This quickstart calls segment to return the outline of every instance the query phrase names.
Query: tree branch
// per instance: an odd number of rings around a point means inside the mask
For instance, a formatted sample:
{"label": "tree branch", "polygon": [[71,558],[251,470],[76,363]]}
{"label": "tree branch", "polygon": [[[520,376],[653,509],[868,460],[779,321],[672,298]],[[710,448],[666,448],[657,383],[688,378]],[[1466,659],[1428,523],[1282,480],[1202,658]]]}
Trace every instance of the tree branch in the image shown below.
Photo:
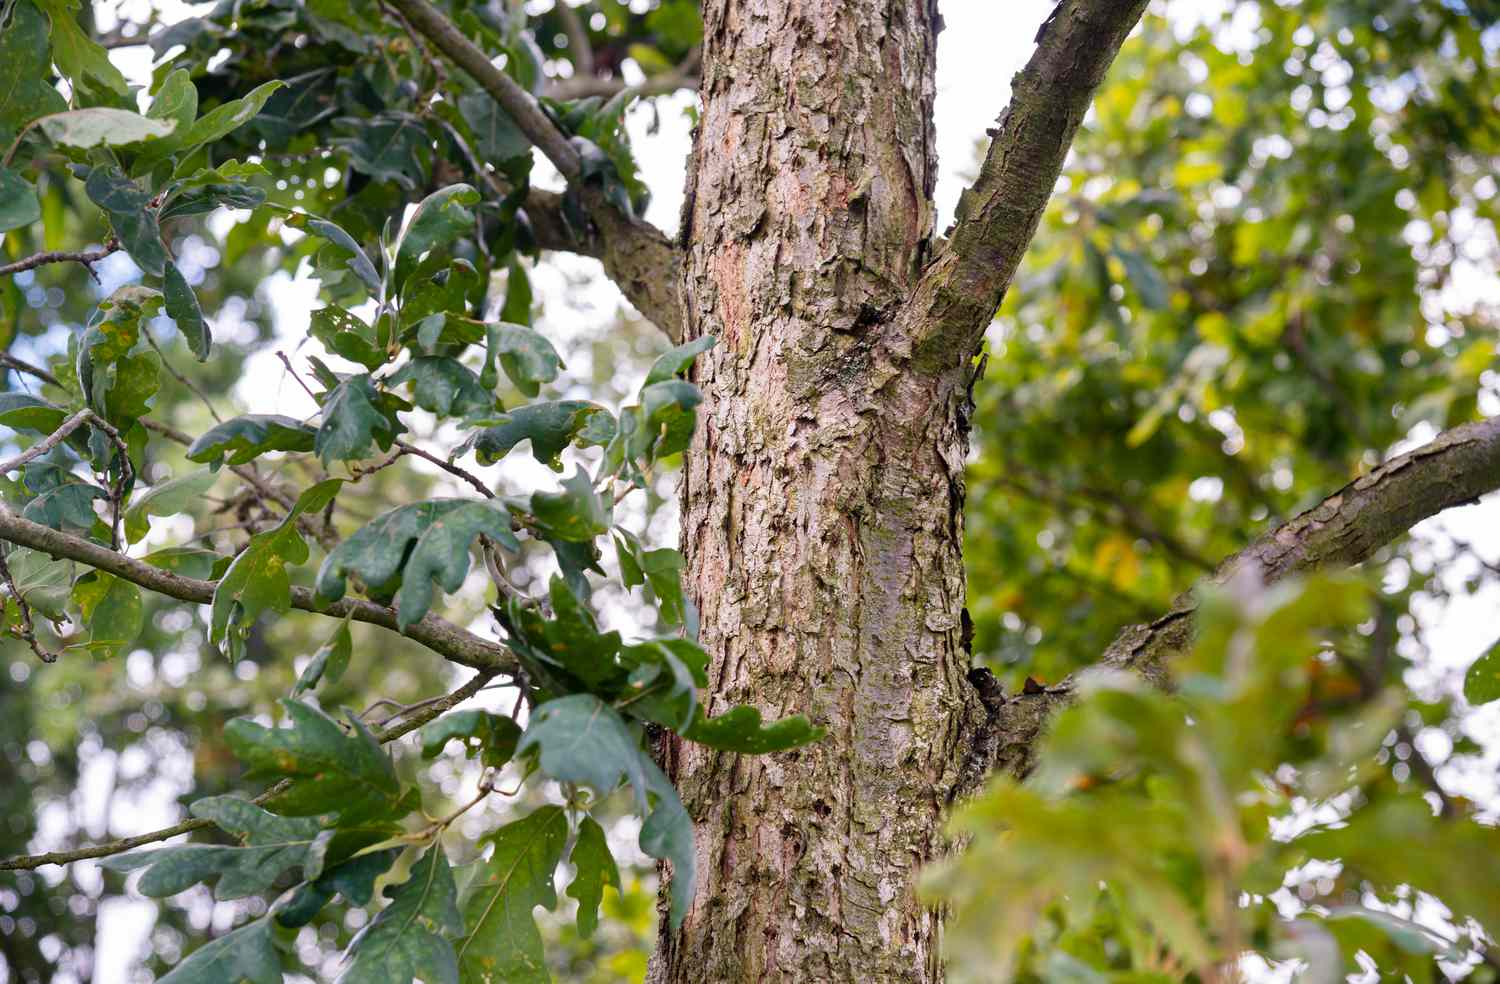
{"label": "tree branch", "polygon": [[1062,0],[1038,31],[1036,52],[1012,83],[1012,99],[989,134],[994,138],[975,184],[963,193],[949,238],[924,273],[905,312],[904,328],[915,352],[938,354],[945,366],[952,353],[966,361],[973,352],[1012,279],[1046,208],[1078,127],[1119,48],[1144,11],[1148,0]]}
{"label": "tree branch", "polygon": [[[212,822],[205,819],[193,819],[147,833],[72,850],[0,859],[0,870],[34,869],[46,865],[62,865],[76,861],[118,854],[134,848],[212,826]],[[414,707],[412,715],[402,723],[376,731],[376,739],[384,745],[413,731],[471,697],[486,685],[496,674],[481,671],[453,692],[437,700]],[[292,786],[291,780],[281,780],[250,801],[261,806]]]}
{"label": "tree branch", "polygon": [[[72,560],[103,571],[147,589],[185,602],[211,604],[217,582],[184,577],[109,549],[91,541],[57,531],[4,511],[0,513],[0,539],[49,554],[53,558]],[[513,655],[502,644],[481,638],[430,613],[416,624],[409,626],[403,634],[453,662],[491,673],[514,673],[518,667]],[[356,620],[400,632],[395,610],[366,601],[348,598],[328,604],[321,603],[312,590],[295,585],[291,590],[291,607],[340,619],[349,613]]]}
{"label": "tree branch", "polygon": [[64,262],[77,262],[83,264],[90,274],[94,276],[92,265],[121,249],[118,241],[111,239],[104,247],[95,250],[72,252],[56,251],[42,252],[0,267],[0,275],[8,275],[30,270],[41,265]]}
{"label": "tree branch", "polygon": [[680,252],[661,232],[649,224],[623,214],[605,200],[601,189],[580,181],[581,161],[568,136],[549,119],[535,98],[502,71],[446,17],[424,0],[390,0],[390,6],[399,11],[412,26],[479,83],[520,129],[575,187],[596,228],[583,233],[570,230],[562,217],[560,196],[534,192],[527,201],[527,213],[539,227],[538,238],[544,248],[571,250],[601,259],[606,271],[632,303],[676,343],[682,338],[678,293],[681,264]]}
{"label": "tree branch", "polygon": [[594,226],[586,231],[573,228],[564,220],[560,194],[533,189],[527,197],[526,208],[538,246],[548,250],[570,252],[600,260],[605,272],[637,310],[660,329],[674,345],[684,341],[679,289],[683,259],[681,250],[653,225],[635,222],[608,206],[593,211]]}
{"label": "tree branch", "polygon": [[[1322,568],[1356,566],[1424,520],[1452,507],[1476,503],[1481,496],[1500,488],[1500,416],[1450,429],[1425,446],[1391,459],[1222,562],[1199,586],[1224,584],[1243,571],[1254,570],[1266,584]],[[1159,686],[1168,683],[1171,661],[1193,644],[1196,597],[1188,591],[1158,620],[1123,628],[1095,665],[1138,672]],[[1072,699],[1073,679],[1035,694],[1017,694],[989,707],[992,719],[982,757],[997,767],[1020,777],[1033,765],[1035,743],[1052,712]]]}

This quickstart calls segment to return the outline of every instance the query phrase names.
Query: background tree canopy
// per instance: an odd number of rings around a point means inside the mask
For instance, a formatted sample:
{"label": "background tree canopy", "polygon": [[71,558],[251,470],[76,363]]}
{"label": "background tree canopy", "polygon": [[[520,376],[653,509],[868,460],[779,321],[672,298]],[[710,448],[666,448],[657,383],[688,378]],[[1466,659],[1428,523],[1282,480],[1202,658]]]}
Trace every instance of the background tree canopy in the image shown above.
{"label": "background tree canopy", "polygon": [[[414,21],[426,4],[279,0],[194,6],[189,17],[108,19],[69,0],[0,0],[0,331],[6,459],[75,428],[1,478],[8,514],[217,588],[200,607],[22,546],[7,552],[0,817],[5,856],[72,852],[196,817],[191,844],[3,872],[0,888],[0,981],[89,981],[101,953],[129,953],[137,980],[643,980],[657,919],[680,915],[680,876],[657,906],[657,859],[691,865],[691,827],[649,752],[665,728],[719,750],[772,753],[816,738],[807,721],[702,715],[703,660],[674,549],[676,470],[699,396],[684,376],[704,344],[675,347],[627,308],[598,332],[577,329],[598,274],[549,251],[593,256],[642,308],[665,279],[658,241],[617,234],[662,182],[633,147],[696,81],[703,27],[694,1],[440,4],[441,11],[566,137],[577,171],[560,193],[523,123]],[[973,395],[966,548],[974,652],[1011,692],[1046,694],[1258,535],[1442,430],[1500,413],[1495,174],[1500,173],[1500,32],[1492,4],[1404,0],[1238,1],[1212,11],[1154,4],[1101,88],[1029,255],[992,328]],[[1500,647],[1460,674],[1424,633],[1445,604],[1494,590],[1500,545],[1437,535],[1397,541],[1349,576],[1261,590],[1241,579],[1203,603],[1201,638],[1170,697],[1121,674],[1093,676],[1050,732],[1027,783],[1000,779],[956,817],[969,849],[929,873],[928,891],[955,909],[950,966],[955,979],[1210,980],[1239,952],[1253,971],[1496,978],[1496,716]],[[401,628],[431,614],[490,643],[454,663],[358,614],[388,604]],[[148,89],[132,88],[108,56],[146,41],[154,59]],[[304,334],[277,304],[297,295],[318,306]],[[301,598],[345,604],[349,619],[298,612]],[[281,777],[301,780],[262,807],[245,802]]]}

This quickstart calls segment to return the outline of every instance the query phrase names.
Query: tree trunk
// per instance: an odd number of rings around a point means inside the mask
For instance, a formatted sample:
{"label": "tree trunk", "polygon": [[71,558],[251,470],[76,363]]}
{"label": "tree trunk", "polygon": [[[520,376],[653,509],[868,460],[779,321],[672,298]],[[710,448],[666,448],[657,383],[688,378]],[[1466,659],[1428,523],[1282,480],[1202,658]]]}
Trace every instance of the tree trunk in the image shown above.
{"label": "tree trunk", "polygon": [[681,932],[664,931],[651,976],[654,981],[939,981],[939,916],[916,901],[915,874],[941,847],[941,816],[964,779],[966,735],[984,716],[967,674],[961,539],[968,359],[915,360],[892,320],[917,279],[931,231],[935,165],[931,130],[936,13],[932,0],[706,0],[701,120],[689,169],[684,221],[684,323],[688,337],[714,333],[721,341],[697,363],[705,400],[685,479],[682,543],[688,562],[687,585],[702,614],[702,641],[711,655],[712,711],[744,701],[772,717],[803,712],[828,729],[827,739],[803,750],[766,757],[741,757],[675,742],[662,753],[697,826],[699,885]]}

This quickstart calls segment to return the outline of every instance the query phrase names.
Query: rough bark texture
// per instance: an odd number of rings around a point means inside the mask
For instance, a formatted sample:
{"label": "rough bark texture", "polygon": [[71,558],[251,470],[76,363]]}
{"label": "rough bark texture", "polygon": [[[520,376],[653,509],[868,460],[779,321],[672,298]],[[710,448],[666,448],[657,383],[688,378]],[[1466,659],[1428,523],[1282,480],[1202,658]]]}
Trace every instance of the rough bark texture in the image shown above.
{"label": "rough bark texture", "polygon": [[683,533],[688,587],[702,614],[715,708],[747,701],[771,716],[805,712],[830,730],[827,740],[795,752],[752,759],[676,743],[663,753],[697,825],[699,885],[681,933],[664,933],[652,977],[658,981],[931,981],[939,978],[938,918],[913,898],[914,871],[940,848],[941,816],[961,776],[964,725],[981,718],[962,638],[963,570],[959,551],[965,440],[960,422],[967,381],[958,370],[934,376],[910,371],[888,334],[891,318],[916,281],[931,226],[933,61],[936,13],[930,0],[712,0],[705,4],[704,102],[684,214],[686,323],[689,337],[712,332],[721,342],[698,362],[705,403],[687,471]]}

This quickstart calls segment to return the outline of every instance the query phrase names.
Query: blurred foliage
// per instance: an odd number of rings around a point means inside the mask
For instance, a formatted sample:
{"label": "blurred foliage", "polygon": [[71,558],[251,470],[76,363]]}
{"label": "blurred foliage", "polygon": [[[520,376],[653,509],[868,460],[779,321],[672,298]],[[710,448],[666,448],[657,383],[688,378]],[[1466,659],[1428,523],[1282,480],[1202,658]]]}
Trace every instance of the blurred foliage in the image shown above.
{"label": "blurred foliage", "polygon": [[[1177,667],[1178,692],[1162,693],[1130,673],[1088,671],[1077,703],[1058,715],[1043,743],[1036,772],[1024,783],[1004,778],[958,812],[953,828],[970,845],[961,857],[929,872],[929,889],[956,909],[949,940],[954,980],[1229,981],[1240,978],[1236,958],[1250,951],[1270,963],[1299,960],[1301,981],[1338,981],[1374,966],[1382,978],[1423,982],[1467,975],[1492,981],[1494,966],[1482,964],[1500,915],[1500,829],[1473,821],[1472,806],[1441,793],[1410,736],[1450,708],[1414,705],[1404,688],[1387,680],[1393,642],[1388,613],[1371,618],[1369,586],[1359,580],[1320,580],[1263,590],[1248,582],[1205,596],[1196,650]],[[1423,900],[1445,916],[1413,912]]]}
{"label": "blurred foliage", "polygon": [[[1474,301],[1475,289],[1493,292],[1500,121],[1494,10],[1412,0],[1303,0],[1297,3],[1233,3],[1218,17],[1189,4],[1150,13],[1118,58],[1077,141],[1058,193],[989,336],[988,374],[975,388],[976,461],[970,467],[966,550],[977,651],[1016,685],[1027,675],[1051,682],[1095,659],[1121,625],[1155,618],[1176,594],[1270,525],[1307,508],[1374,464],[1402,439],[1475,418],[1479,394],[1498,395],[1495,309]],[[1396,547],[1381,558],[1410,592],[1442,589],[1413,570],[1411,549]]]}

